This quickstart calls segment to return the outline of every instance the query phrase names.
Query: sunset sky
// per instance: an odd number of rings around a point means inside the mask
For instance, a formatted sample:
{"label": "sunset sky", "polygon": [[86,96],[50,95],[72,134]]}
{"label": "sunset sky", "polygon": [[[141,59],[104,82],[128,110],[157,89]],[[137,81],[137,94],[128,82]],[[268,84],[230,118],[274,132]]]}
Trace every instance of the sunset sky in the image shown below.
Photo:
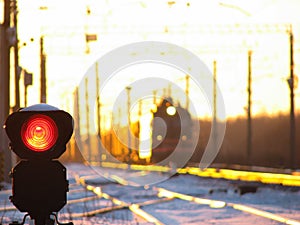
{"label": "sunset sky", "polygon": [[[213,60],[217,61],[217,81],[224,99],[227,117],[246,115],[247,97],[247,51],[252,50],[253,102],[253,114],[287,112],[289,108],[289,89],[286,79],[290,76],[289,69],[289,38],[288,31],[291,24],[295,38],[294,49],[295,75],[300,74],[300,19],[299,14],[300,2],[296,0],[239,0],[207,1],[200,0],[180,1],[144,0],[140,1],[92,0],[87,1],[55,0],[35,0],[30,2],[23,0],[19,0],[19,33],[20,45],[27,43],[25,47],[20,47],[20,65],[34,74],[34,84],[29,89],[28,104],[36,104],[39,100],[39,37],[44,36],[44,47],[47,57],[48,103],[67,110],[72,108],[73,102],[73,92],[90,66],[101,56],[114,48],[137,41],[166,41],[184,47],[198,56],[212,72]],[[160,65],[134,65],[117,73],[105,87],[105,93],[101,99],[103,106],[112,104],[112,100],[127,86],[136,79],[138,73],[139,79],[154,76],[169,79],[171,84],[176,84],[184,90],[185,86],[185,75],[180,71]],[[191,80],[190,91],[190,96],[194,104],[201,109],[198,116],[209,116],[211,111],[200,89]],[[97,34],[97,41],[86,43],[85,34]],[[300,100],[300,92],[298,87],[295,91],[296,110],[299,110]],[[174,98],[184,106],[185,97],[172,91]],[[159,96],[163,94],[163,87],[155,86]],[[15,104],[12,96],[11,105]]]}

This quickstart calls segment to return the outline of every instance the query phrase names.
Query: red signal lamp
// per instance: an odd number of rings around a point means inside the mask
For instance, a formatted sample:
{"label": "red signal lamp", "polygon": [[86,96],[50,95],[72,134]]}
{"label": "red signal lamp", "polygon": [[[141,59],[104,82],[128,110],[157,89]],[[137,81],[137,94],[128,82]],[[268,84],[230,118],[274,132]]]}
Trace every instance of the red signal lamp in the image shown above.
{"label": "red signal lamp", "polygon": [[58,129],[54,121],[48,116],[41,114],[31,116],[22,126],[21,131],[21,137],[23,142],[25,146],[33,151],[40,152],[46,151],[52,148],[55,144],[58,138]]}
{"label": "red signal lamp", "polygon": [[6,133],[11,141],[10,146],[11,150],[22,159],[29,159],[38,158],[43,160],[56,159],[64,153],[66,149],[66,145],[70,138],[73,132],[73,119],[69,113],[52,106],[45,104],[38,104],[20,110],[11,114],[7,119],[5,125]]}

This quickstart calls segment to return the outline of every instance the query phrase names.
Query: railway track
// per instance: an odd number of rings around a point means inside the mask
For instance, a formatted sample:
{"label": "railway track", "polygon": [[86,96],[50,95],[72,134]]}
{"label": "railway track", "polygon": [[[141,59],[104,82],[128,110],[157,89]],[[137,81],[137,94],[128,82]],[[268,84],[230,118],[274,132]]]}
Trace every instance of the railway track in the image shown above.
{"label": "railway track", "polygon": [[[198,168],[198,165],[191,165],[184,168],[178,168],[176,173],[183,174],[188,174],[202,177],[221,178],[232,180],[237,180],[255,182],[259,182],[267,184],[274,184],[286,186],[300,186],[300,173],[298,172],[287,169],[279,169],[259,167],[242,166],[234,165],[215,165],[215,167],[209,168],[202,170]],[[170,172],[170,167],[151,165],[153,166],[137,165],[132,165],[131,168],[132,170],[143,171],[151,171]],[[107,168],[111,168],[128,169],[128,164],[122,163],[115,163],[103,162],[102,165]]]}
{"label": "railway track", "polygon": [[[183,223],[188,224],[232,224],[232,217],[239,218],[242,220],[234,219],[235,224],[243,224],[243,219],[259,224],[287,224],[300,225],[300,221],[291,217],[277,213],[278,209],[274,210],[272,204],[266,203],[262,205],[253,204],[253,202],[243,203],[239,193],[235,193],[235,190],[230,190],[222,184],[220,185],[215,184],[210,181],[206,184],[202,184],[202,188],[199,188],[199,184],[206,181],[198,181],[197,177],[188,175],[180,175],[173,178],[160,184],[148,186],[139,186],[132,181],[128,184],[128,179],[123,179],[123,175],[124,171],[120,171],[120,175],[116,173],[112,176],[105,173],[106,179],[95,172],[95,170],[85,168],[85,170],[69,170],[70,190],[68,196],[68,203],[59,214],[60,221],[73,221],[75,225],[80,224],[95,224],[97,220],[102,221],[100,224],[168,224],[179,224]],[[0,206],[0,214],[16,215],[18,214],[13,206],[8,204]],[[130,171],[130,176],[142,176],[148,173],[137,171]],[[232,195],[232,200],[223,197],[225,195]],[[178,185],[180,179],[186,184]],[[180,222],[176,221],[176,217],[179,217]],[[185,188],[188,184],[191,188]]]}
{"label": "railway track", "polygon": [[[131,182],[132,186],[128,186],[128,181],[117,175],[106,177],[112,182],[104,185],[96,181],[100,178],[97,174],[90,176],[80,176],[76,173],[74,176],[77,184],[82,186],[87,190],[93,193],[101,199],[108,200],[114,204],[103,208],[87,211],[80,214],[74,214],[74,217],[89,216],[110,212],[117,210],[127,210],[132,212],[136,216],[143,219],[143,222],[148,222],[152,224],[168,224],[169,220],[164,218],[163,213],[159,213],[152,209],[164,205],[175,205],[179,202],[186,205],[187,208],[204,208],[213,212],[216,210],[235,211],[242,214],[247,218],[253,218],[258,221],[264,220],[263,224],[274,224],[274,222],[278,222],[278,224],[289,224],[300,225],[300,221],[284,216],[273,213],[270,207],[266,210],[257,207],[251,206],[254,204],[243,204],[226,200],[211,198],[212,199],[206,198],[198,197],[199,193],[193,192],[195,193],[185,194],[180,191],[170,190],[159,185],[141,187],[137,187],[138,185]],[[198,188],[191,186],[191,191]],[[200,221],[195,221],[195,224],[199,224]],[[109,188],[112,186],[117,186],[117,188]],[[216,189],[216,192],[223,191]],[[132,195],[138,195],[133,198]],[[136,170],[134,173],[139,174]],[[212,186],[208,188],[214,189]],[[239,224],[243,224],[241,220]],[[117,183],[113,183],[114,180]],[[150,209],[146,208],[150,206]]]}

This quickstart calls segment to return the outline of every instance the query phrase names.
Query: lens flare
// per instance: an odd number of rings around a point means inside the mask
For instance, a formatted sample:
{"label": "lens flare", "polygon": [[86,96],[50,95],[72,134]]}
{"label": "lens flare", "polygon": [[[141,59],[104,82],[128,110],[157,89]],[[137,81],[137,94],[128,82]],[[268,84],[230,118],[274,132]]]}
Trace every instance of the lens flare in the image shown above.
{"label": "lens flare", "polygon": [[39,152],[43,152],[48,150],[54,146],[57,140],[58,136],[58,129],[55,122],[48,116],[40,114],[36,114],[38,115],[31,116],[23,125],[21,130],[21,134],[22,140],[25,146],[31,150],[34,151]]}

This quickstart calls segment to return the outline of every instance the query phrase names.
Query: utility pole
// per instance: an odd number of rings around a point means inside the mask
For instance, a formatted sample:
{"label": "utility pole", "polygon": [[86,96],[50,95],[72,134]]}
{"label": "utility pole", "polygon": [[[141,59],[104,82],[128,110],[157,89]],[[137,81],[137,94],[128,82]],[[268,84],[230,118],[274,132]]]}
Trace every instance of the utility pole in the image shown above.
{"label": "utility pole", "polygon": [[138,147],[139,151],[139,157],[141,154],[141,150],[140,146],[142,141],[141,140],[142,136],[141,138],[141,129],[142,123],[141,125],[142,111],[142,99],[140,99],[138,103],[139,103],[138,118],[139,123],[138,124],[139,128],[138,126],[138,143],[139,149]]}
{"label": "utility pole", "polygon": [[[117,127],[117,131],[120,132],[116,134],[119,136],[122,135],[121,138],[123,138],[123,136],[121,132],[120,133],[121,128],[121,124],[122,114],[121,107],[119,107],[118,110],[118,117],[117,122],[118,120]],[[123,151],[123,149],[119,138],[117,138],[117,145],[116,147],[117,151],[121,152],[121,154],[126,154]]]}
{"label": "utility pole", "polygon": [[217,97],[217,91],[216,87],[217,75],[217,63],[215,59],[213,62],[213,117],[214,123],[216,122],[217,108],[217,103],[216,105]]}
{"label": "utility pole", "polygon": [[130,95],[131,87],[129,86],[126,87],[127,93],[127,112],[128,128],[128,150],[129,160],[129,164],[131,164],[131,155],[132,151],[131,148],[131,126],[130,111],[131,103],[130,99]]}
{"label": "utility pole", "polygon": [[248,52],[248,85],[247,89],[248,93],[248,97],[247,116],[247,158],[248,164],[251,164],[252,150],[252,115],[251,111],[252,103],[252,65],[252,52],[250,49]]}
{"label": "utility pole", "polygon": [[78,156],[76,150],[76,143],[80,150],[83,149],[81,131],[80,126],[81,122],[80,113],[80,106],[79,91],[78,87],[77,87],[74,92],[74,119],[75,135],[80,138],[80,141],[76,142],[74,142],[74,147],[73,145],[74,151],[74,159],[77,160],[78,158]]}
{"label": "utility pole", "polygon": [[89,103],[88,86],[88,80],[89,79],[85,78],[85,100],[86,106],[85,104],[86,109],[85,114],[86,112],[86,128],[87,136],[85,145],[86,145],[88,156],[88,162],[91,163],[91,148],[90,143],[90,129],[89,125],[90,121],[89,112],[90,111],[89,107]]}
{"label": "utility pole", "polygon": [[111,116],[110,127],[111,132],[110,130],[109,135],[109,151],[112,152],[113,152],[113,131],[112,133],[113,129],[113,125],[115,118],[113,112],[111,112]]}
{"label": "utility pole", "polygon": [[163,96],[165,99],[167,92],[166,88],[163,88]]}
{"label": "utility pole", "polygon": [[157,90],[153,90],[153,105],[157,106],[156,105],[156,100],[157,94]]}
{"label": "utility pole", "polygon": [[[214,126],[217,126],[217,87],[216,88],[217,82],[217,63],[215,59],[213,62],[213,122]],[[216,144],[217,142],[217,127],[214,130],[213,135],[213,139],[214,149],[216,152],[217,148]]]}
{"label": "utility pole", "polygon": [[9,83],[10,75],[10,48],[9,41],[8,32],[7,32],[10,27],[10,0],[4,0],[4,9],[3,22],[0,26],[0,86],[0,128],[1,126],[0,133],[0,149],[1,161],[0,161],[3,172],[1,175],[1,180],[8,182],[12,181],[11,180],[8,175],[11,169],[12,165],[12,161],[11,152],[8,148],[8,139],[6,135],[5,130],[1,128],[4,124],[9,114],[10,103],[10,99],[9,95],[10,91],[10,81]]}
{"label": "utility pole", "polygon": [[25,70],[23,70],[24,76],[24,107],[27,107],[27,89],[29,85],[32,85],[32,80],[33,74],[31,73],[29,73]]}
{"label": "utility pole", "polygon": [[21,71],[21,69],[19,65],[19,45],[17,28],[17,20],[18,22],[17,15],[18,15],[17,2],[18,1],[14,0],[10,2],[12,3],[11,4],[13,19],[14,39],[13,47],[14,49],[14,68],[15,92],[15,103],[14,110],[12,111],[17,111],[20,107],[20,88],[19,83]]}
{"label": "utility pole", "polygon": [[168,88],[168,97],[171,98],[172,92],[172,88],[171,83],[169,83]]}
{"label": "utility pole", "polygon": [[189,75],[187,75],[185,76],[186,82],[186,87],[185,91],[186,97],[186,109],[188,112],[189,108],[189,77],[190,79]]}
{"label": "utility pole", "polygon": [[40,103],[46,103],[47,101],[47,94],[46,77],[46,56],[44,52],[44,38],[42,35],[40,38]]}
{"label": "utility pole", "polygon": [[290,79],[289,77],[288,82],[290,89],[290,164],[293,169],[296,167],[296,160],[295,141],[296,130],[295,123],[295,115],[294,110],[295,112],[294,97],[294,86],[295,88],[294,79],[294,57],[293,59],[294,51],[294,38],[292,29],[292,25],[290,25],[289,33],[290,51]]}
{"label": "utility pole", "polygon": [[101,113],[100,108],[101,107],[100,102],[100,94],[99,79],[98,62],[96,62],[95,66],[96,82],[96,88],[97,104],[96,102],[97,106],[97,115],[98,127],[97,131],[99,136],[101,137],[101,130],[100,113]]}
{"label": "utility pole", "polygon": [[103,150],[102,152],[101,135],[101,109],[100,96],[99,77],[98,62],[96,62],[95,66],[96,82],[96,86],[97,106],[97,122],[98,124],[97,129],[97,133],[99,137],[100,142],[99,143],[98,149],[99,153],[99,166],[101,166],[102,158]]}

